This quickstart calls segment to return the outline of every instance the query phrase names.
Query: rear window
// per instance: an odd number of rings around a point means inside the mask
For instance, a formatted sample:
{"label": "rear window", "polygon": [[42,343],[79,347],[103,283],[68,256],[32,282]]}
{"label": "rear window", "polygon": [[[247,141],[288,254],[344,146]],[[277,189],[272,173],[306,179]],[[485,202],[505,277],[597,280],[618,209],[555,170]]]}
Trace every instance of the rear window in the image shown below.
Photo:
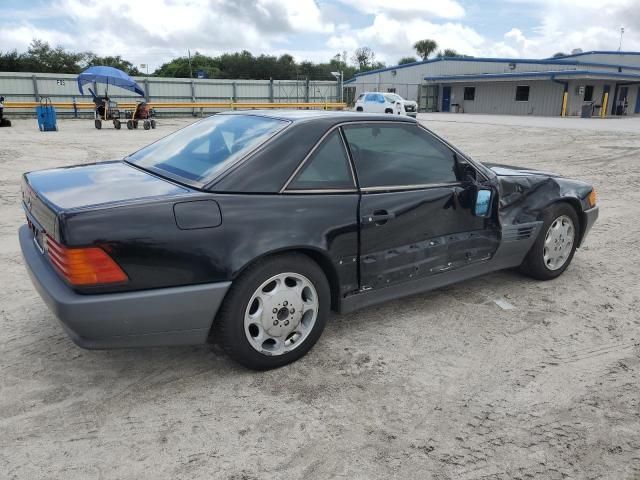
{"label": "rear window", "polygon": [[252,115],[215,115],[180,130],[130,155],[126,160],[140,167],[173,177],[177,177],[198,183],[207,183],[228,166],[268,139],[287,125],[287,121]]}

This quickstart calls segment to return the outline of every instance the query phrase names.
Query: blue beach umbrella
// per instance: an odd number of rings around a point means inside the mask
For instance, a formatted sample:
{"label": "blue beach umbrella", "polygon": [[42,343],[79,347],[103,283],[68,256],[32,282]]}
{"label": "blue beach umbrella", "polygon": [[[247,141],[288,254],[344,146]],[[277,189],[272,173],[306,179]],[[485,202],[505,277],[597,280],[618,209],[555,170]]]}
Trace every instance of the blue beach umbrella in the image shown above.
{"label": "blue beach umbrella", "polygon": [[81,94],[84,95],[83,89],[83,85],[94,82],[106,84],[107,86],[114,85],[136,93],[141,96],[145,95],[144,91],[131,77],[121,70],[107,66],[93,66],[78,75],[77,82]]}

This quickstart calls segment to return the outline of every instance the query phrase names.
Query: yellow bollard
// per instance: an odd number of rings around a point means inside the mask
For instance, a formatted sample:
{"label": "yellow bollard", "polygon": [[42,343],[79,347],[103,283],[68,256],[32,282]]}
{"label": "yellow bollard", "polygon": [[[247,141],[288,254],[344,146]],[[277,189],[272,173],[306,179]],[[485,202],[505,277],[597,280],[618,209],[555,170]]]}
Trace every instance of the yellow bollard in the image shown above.
{"label": "yellow bollard", "polygon": [[609,92],[605,92],[603,100],[603,103],[601,108],[600,115],[601,118],[605,118],[606,114],[606,112],[608,101]]}
{"label": "yellow bollard", "polygon": [[564,92],[563,95],[563,101],[562,105],[561,116],[564,117],[566,116],[567,105],[568,97],[568,92]]}

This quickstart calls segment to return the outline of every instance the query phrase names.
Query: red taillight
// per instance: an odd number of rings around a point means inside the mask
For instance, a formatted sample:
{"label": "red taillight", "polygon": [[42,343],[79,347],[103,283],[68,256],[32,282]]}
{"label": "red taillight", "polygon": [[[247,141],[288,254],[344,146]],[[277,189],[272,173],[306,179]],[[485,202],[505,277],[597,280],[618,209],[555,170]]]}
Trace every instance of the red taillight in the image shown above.
{"label": "red taillight", "polygon": [[48,235],[46,241],[46,250],[51,262],[63,277],[72,285],[81,286],[115,283],[120,283],[128,280],[127,276],[117,264],[105,251],[98,247],[76,248],[68,248],[58,243]]}

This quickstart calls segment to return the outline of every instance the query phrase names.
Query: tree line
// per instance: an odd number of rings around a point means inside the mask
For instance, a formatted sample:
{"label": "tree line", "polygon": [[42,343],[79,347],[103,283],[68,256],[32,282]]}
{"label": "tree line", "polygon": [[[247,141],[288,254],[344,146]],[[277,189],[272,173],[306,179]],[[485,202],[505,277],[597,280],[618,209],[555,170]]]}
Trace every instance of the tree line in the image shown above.
{"label": "tree line", "polygon": [[[175,58],[161,65],[151,75],[161,77],[189,78],[258,79],[334,79],[331,72],[342,71],[345,80],[352,78],[355,74],[386,67],[384,63],[376,60],[375,52],[370,48],[365,46],[356,49],[349,58],[347,52],[338,53],[327,62],[296,61],[290,54],[256,56],[245,50],[233,53],[226,53],[213,57],[198,52]],[[133,76],[143,75],[136,65],[120,56],[99,56],[92,52],[75,52],[67,50],[60,46],[53,47],[44,41],[34,38],[26,52],[21,53],[16,50],[0,52],[0,71],[56,73],[67,73],[76,74],[91,66],[104,65],[115,67]],[[435,53],[437,57],[449,57],[464,56],[451,49],[438,50],[438,45],[434,40],[426,39],[415,43],[413,47],[422,60],[426,60]],[[398,64],[405,64],[419,61],[414,55],[400,58]]]}

